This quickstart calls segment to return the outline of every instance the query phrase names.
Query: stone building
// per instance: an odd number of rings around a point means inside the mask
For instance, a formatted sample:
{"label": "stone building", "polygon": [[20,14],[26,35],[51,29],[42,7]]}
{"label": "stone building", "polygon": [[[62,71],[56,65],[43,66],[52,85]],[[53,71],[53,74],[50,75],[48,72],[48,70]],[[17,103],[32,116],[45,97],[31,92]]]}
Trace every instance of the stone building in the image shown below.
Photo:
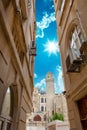
{"label": "stone building", "polygon": [[45,97],[46,95],[46,110],[47,112],[49,117],[50,117],[55,113],[60,113],[64,115],[64,120],[67,121],[68,121],[67,109],[67,105],[65,96],[62,94],[55,94],[55,89],[54,85],[55,83],[53,75],[50,71],[48,74],[47,72],[46,79],[46,92]]}
{"label": "stone building", "polygon": [[38,88],[34,88],[33,95],[33,112],[37,112],[40,108],[39,102],[40,98],[39,88],[38,90]]}
{"label": "stone building", "polygon": [[35,50],[36,52],[35,39],[35,11],[34,0],[26,0],[28,1],[22,0],[0,0],[0,130],[25,130],[26,122],[26,114],[32,111],[32,102],[33,82],[33,72],[34,56],[36,55]]}
{"label": "stone building", "polygon": [[55,93],[54,82],[54,78],[52,74],[53,73],[48,72],[50,73],[47,73],[46,78],[46,92],[47,106],[47,111],[49,115],[48,114],[49,117],[53,115],[54,113],[54,102],[53,104]]}
{"label": "stone building", "polygon": [[41,93],[38,88],[34,88],[33,95],[33,112],[32,113],[28,113],[27,115],[27,119],[26,123],[27,121],[26,127],[28,128],[30,126],[45,126],[47,121],[47,117],[46,106],[46,93]]}
{"label": "stone building", "polygon": [[64,93],[67,99],[68,109],[69,118],[70,122],[71,130],[87,130],[87,73],[86,75],[87,71],[87,19],[86,21],[87,15],[87,1],[85,0],[54,0],[54,1],[56,16],[58,31],[59,43],[61,56],[62,62],[63,71],[65,87],[66,91]]}
{"label": "stone building", "polygon": [[51,120],[49,120],[51,116],[55,113],[60,113],[64,115],[64,121],[68,122],[67,108],[66,99],[64,95],[62,94],[55,94],[54,83],[54,78],[52,74],[53,73],[48,72],[50,73],[47,73],[46,78],[46,92],[40,92],[38,88],[34,88],[33,97],[33,113],[27,115],[27,126],[31,125],[31,126],[33,125],[38,126],[36,125],[41,126],[46,126],[46,124]]}
{"label": "stone building", "polygon": [[39,95],[39,110],[43,112],[46,112],[47,110],[47,102],[46,93],[45,92],[41,92]]}
{"label": "stone building", "polygon": [[62,94],[55,94],[54,98],[53,99],[54,107],[53,111],[54,109],[54,113],[60,113],[64,115],[64,121],[68,121],[68,115],[67,106],[66,97]]}

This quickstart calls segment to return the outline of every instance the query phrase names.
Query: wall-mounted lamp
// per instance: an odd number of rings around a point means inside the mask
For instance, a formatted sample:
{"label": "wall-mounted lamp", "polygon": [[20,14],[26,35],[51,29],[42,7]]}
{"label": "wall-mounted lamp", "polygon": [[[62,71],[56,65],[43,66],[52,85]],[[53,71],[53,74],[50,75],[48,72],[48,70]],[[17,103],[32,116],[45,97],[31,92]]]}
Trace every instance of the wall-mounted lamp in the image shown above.
{"label": "wall-mounted lamp", "polygon": [[30,50],[29,51],[29,55],[32,56],[36,56],[36,45],[35,41],[32,41]]}
{"label": "wall-mounted lamp", "polygon": [[67,97],[70,95],[65,91],[63,91],[62,94]]}

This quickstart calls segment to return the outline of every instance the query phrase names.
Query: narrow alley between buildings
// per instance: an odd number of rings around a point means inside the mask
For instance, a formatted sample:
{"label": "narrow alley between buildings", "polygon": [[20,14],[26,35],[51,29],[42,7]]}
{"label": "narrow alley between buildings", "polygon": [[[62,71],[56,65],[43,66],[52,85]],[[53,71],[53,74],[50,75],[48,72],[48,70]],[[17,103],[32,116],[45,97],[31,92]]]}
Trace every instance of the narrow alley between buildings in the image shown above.
{"label": "narrow alley between buildings", "polygon": [[24,0],[0,0],[0,130],[87,130],[87,0]]}

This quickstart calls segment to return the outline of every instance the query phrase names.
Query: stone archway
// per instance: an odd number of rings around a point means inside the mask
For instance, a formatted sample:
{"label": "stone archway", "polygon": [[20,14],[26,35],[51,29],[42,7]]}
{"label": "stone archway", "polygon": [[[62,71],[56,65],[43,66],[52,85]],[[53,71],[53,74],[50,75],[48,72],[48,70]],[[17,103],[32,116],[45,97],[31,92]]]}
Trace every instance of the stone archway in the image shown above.
{"label": "stone archway", "polygon": [[12,85],[12,86],[7,87],[5,93],[3,91],[3,98],[1,107],[0,116],[0,130],[4,130],[5,128],[5,130],[16,129],[16,125],[13,125],[17,118],[16,111],[17,111],[18,101],[17,103],[18,99],[16,87]]}

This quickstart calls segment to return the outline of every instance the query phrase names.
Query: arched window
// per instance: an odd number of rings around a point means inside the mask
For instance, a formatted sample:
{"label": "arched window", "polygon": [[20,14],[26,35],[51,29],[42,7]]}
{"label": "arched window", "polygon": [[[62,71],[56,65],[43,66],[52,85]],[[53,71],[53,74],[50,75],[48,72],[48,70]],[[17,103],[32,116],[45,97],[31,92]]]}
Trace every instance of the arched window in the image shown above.
{"label": "arched window", "polygon": [[41,103],[45,102],[44,101],[42,97],[41,99]]}
{"label": "arched window", "polygon": [[12,126],[13,120],[12,121],[13,116],[14,106],[14,96],[13,98],[14,95],[12,90],[11,87],[8,87],[8,88],[5,95],[3,102],[2,109],[0,117],[0,130],[10,130]]}
{"label": "arched window", "polygon": [[45,107],[41,106],[41,111],[44,111],[44,108]]}
{"label": "arched window", "polygon": [[38,115],[37,114],[34,118],[34,121],[41,121],[41,117]]}

